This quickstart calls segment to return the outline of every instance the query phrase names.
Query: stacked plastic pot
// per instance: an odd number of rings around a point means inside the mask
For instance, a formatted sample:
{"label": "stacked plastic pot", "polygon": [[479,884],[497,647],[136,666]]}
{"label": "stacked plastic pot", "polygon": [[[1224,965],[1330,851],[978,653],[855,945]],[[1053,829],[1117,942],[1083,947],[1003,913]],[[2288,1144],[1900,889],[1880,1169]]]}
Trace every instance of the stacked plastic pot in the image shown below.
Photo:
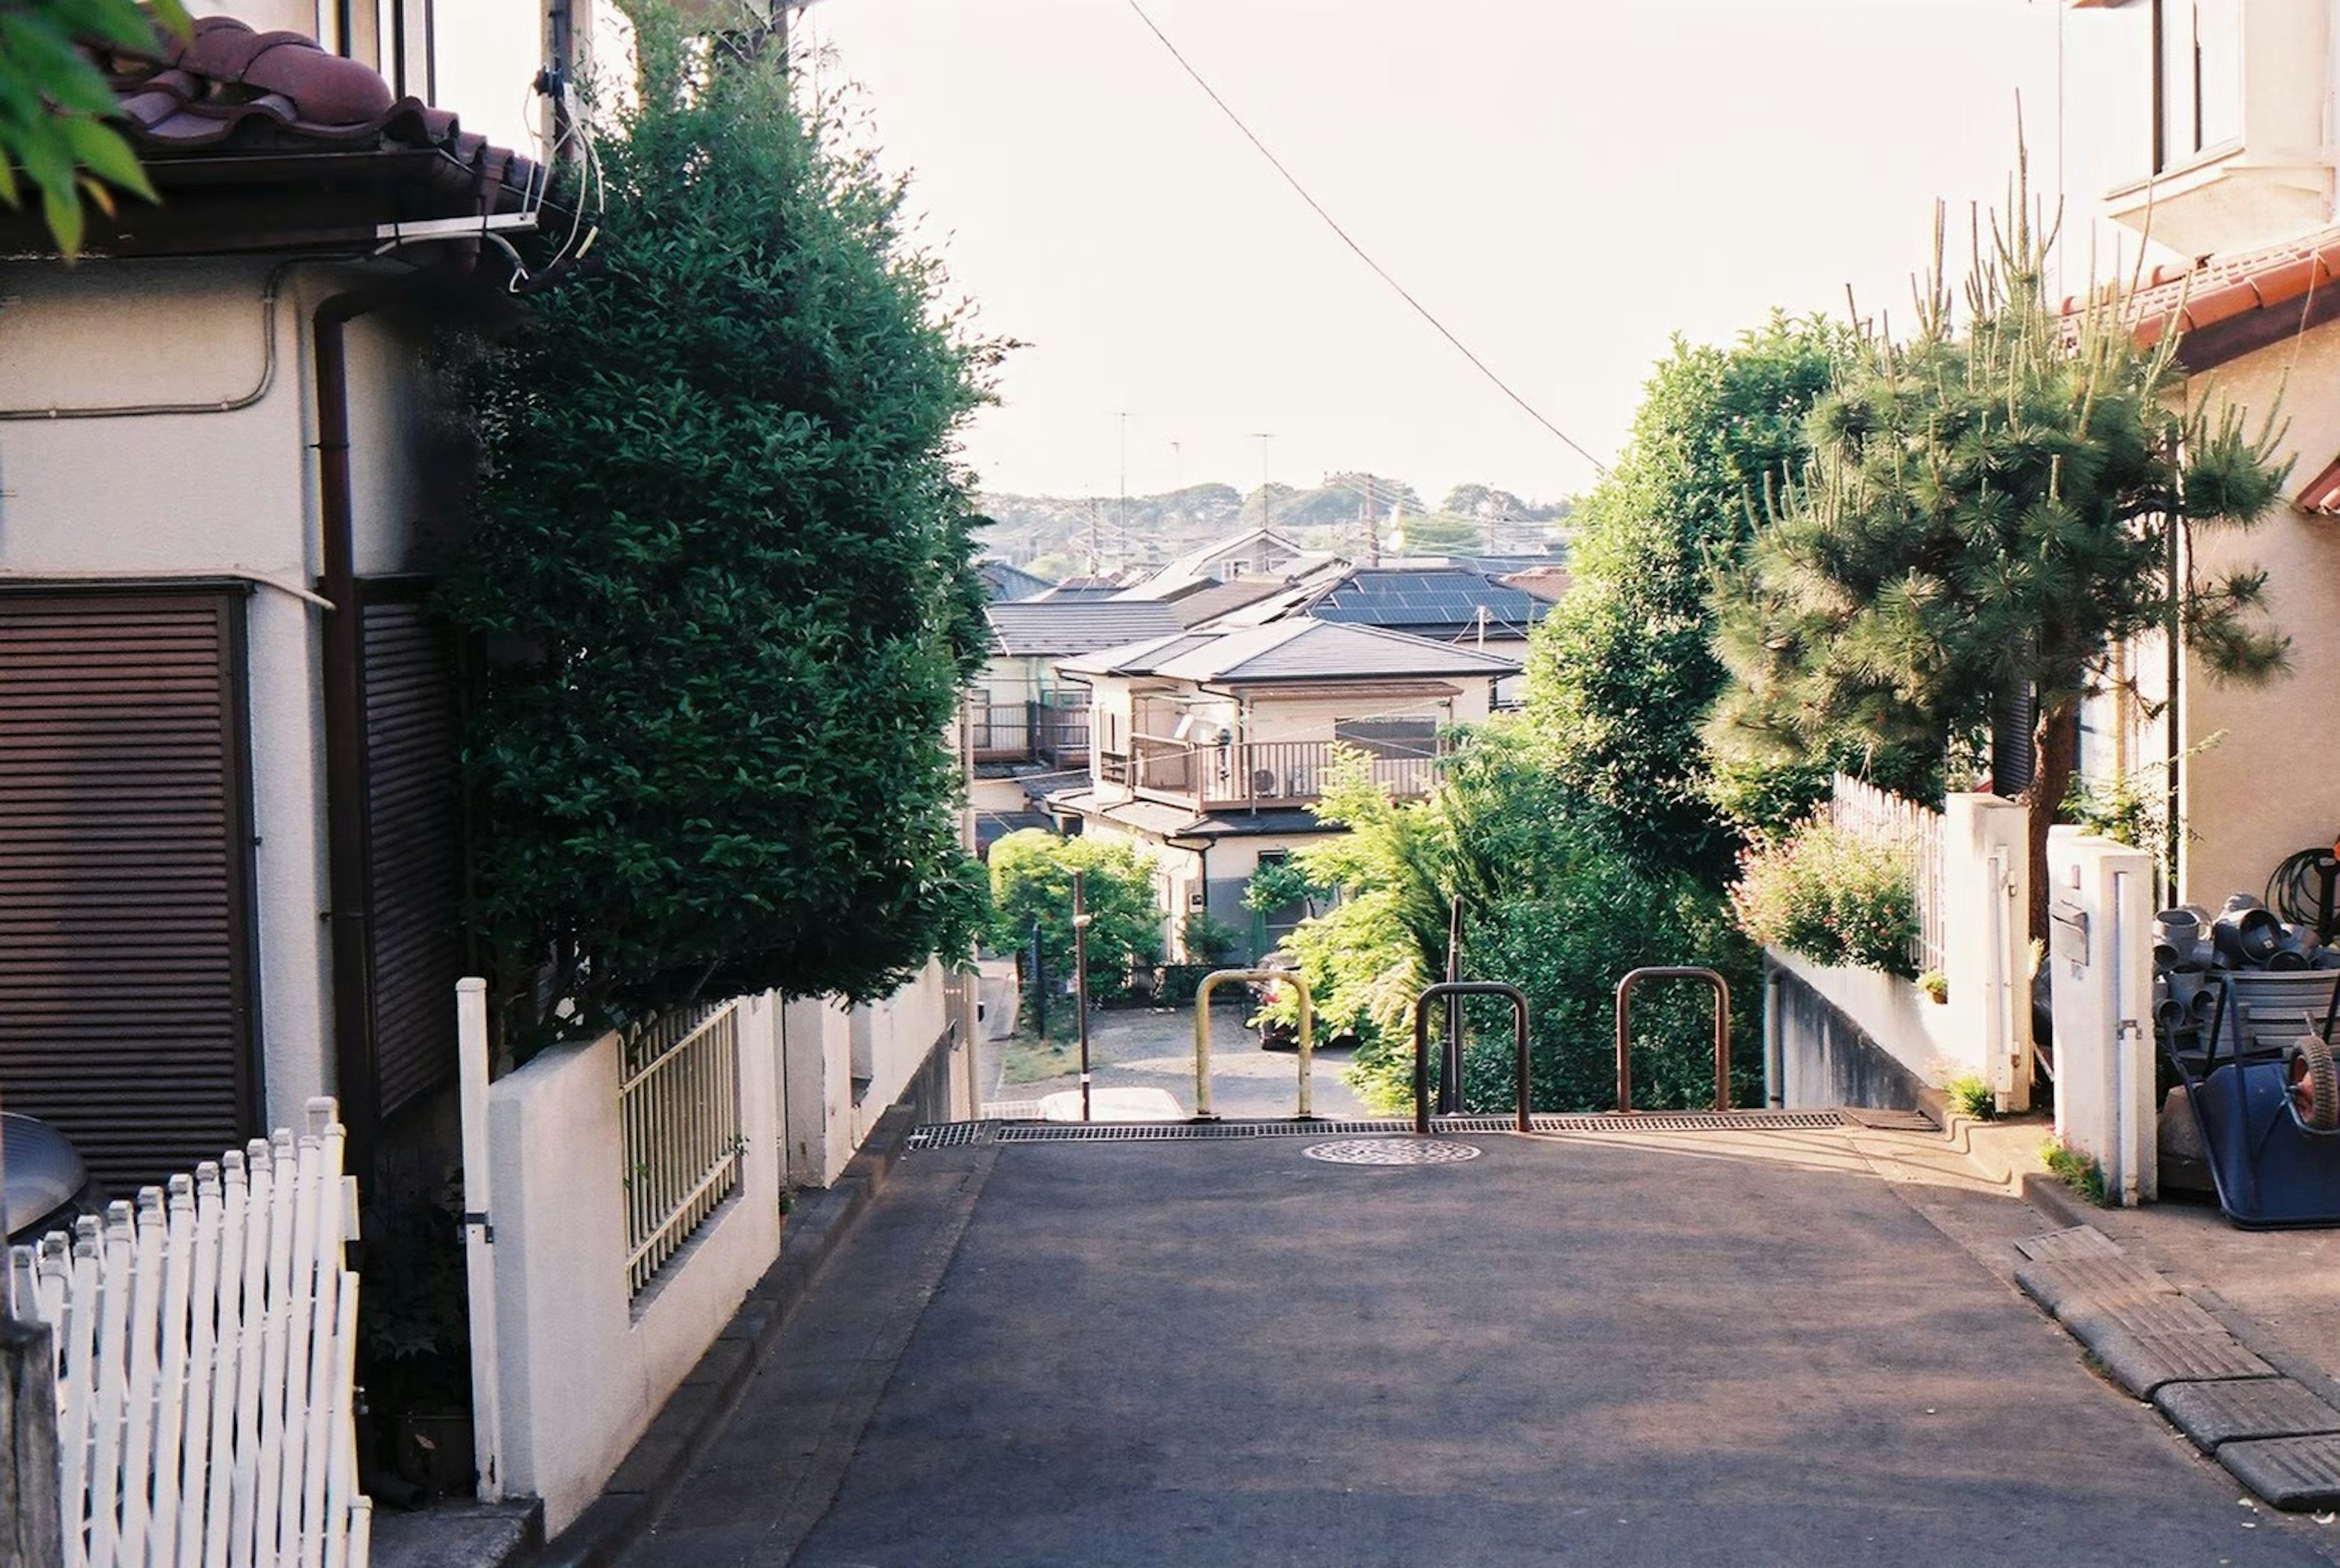
{"label": "stacked plastic pot", "polygon": [[2244,1046],[2237,1001],[2273,1022],[2278,1017],[2296,1034],[2303,1011],[2314,1011],[2318,1025],[2336,978],[2322,971],[2340,971],[2340,949],[2320,945],[2312,928],[2286,923],[2255,897],[2237,892],[2215,918],[2196,905],[2164,910],[2155,918],[2155,1027],[2173,1048],[2200,1051],[2208,1047],[2207,1032],[2226,994],[2227,1022],[2220,1027],[2227,1045]]}

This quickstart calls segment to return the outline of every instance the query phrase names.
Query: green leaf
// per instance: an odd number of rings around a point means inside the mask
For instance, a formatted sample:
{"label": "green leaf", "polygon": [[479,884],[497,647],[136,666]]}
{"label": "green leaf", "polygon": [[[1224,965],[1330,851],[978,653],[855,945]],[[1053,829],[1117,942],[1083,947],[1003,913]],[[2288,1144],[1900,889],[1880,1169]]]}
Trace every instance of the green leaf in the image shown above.
{"label": "green leaf", "polygon": [[125,139],[107,125],[90,121],[67,119],[60,126],[72,156],[89,172],[108,183],[150,200],[157,199],[146,174]]}

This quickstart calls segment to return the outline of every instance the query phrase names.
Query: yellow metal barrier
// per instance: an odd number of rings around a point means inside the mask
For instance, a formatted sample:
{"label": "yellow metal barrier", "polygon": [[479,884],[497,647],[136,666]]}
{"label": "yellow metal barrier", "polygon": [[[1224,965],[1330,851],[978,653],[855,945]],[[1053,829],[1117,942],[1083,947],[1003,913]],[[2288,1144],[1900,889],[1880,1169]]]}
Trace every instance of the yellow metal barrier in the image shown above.
{"label": "yellow metal barrier", "polygon": [[1313,1013],[1311,997],[1305,980],[1294,971],[1262,969],[1228,969],[1215,971],[1205,977],[1198,986],[1195,1001],[1195,1120],[1211,1119],[1208,1061],[1210,1029],[1209,1002],[1212,990],[1222,981],[1290,984],[1299,996],[1297,1119],[1312,1119],[1311,1087]]}

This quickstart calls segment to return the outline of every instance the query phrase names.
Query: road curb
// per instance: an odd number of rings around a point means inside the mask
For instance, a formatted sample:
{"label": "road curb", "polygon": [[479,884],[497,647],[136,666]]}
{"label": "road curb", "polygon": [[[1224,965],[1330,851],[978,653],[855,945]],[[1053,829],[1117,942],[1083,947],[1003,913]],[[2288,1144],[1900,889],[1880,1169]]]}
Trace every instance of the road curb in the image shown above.
{"label": "road curb", "polygon": [[607,1568],[658,1519],[691,1468],[739,1406],[749,1382],[777,1345],[783,1324],[803,1299],[821,1268],[886,1185],[917,1121],[910,1105],[898,1102],[881,1114],[865,1142],[830,1188],[800,1191],[785,1221],[779,1255],[745,1298],[740,1308],[645,1431],[592,1503],[531,1560],[531,1568]]}
{"label": "road curb", "polygon": [[[2021,1178],[2020,1196],[2028,1206],[2065,1226],[2103,1238],[2109,1254],[2091,1247],[2093,1265],[2122,1264],[2166,1287],[2183,1311],[2150,1322],[2152,1295],[2112,1276],[2055,1262],[2037,1253],[2017,1274],[2024,1293],[2083,1345],[2111,1380],[2159,1414],[2241,1483],[2276,1509],[2294,1512],[2331,1507],[2340,1501],[2340,1411],[2321,1394],[2331,1382],[2208,1288],[2172,1269],[2147,1243],[2104,1237],[2097,1223],[2116,1213],[2087,1202],[2056,1176],[2029,1172]],[[2264,1432],[2252,1425],[2254,1418],[2273,1427]]]}

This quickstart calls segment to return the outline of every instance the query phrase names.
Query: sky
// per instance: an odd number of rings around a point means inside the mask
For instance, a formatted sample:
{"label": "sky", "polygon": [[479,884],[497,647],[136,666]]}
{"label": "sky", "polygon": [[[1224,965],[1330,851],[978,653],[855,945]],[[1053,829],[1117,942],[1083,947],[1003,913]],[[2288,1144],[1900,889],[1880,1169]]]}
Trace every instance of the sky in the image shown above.
{"label": "sky", "polygon": [[[1673,337],[1718,343],[1783,310],[1844,313],[1849,284],[1865,314],[1905,310],[1911,273],[1928,260],[1937,197],[1962,228],[1970,203],[2002,196],[2016,156],[2018,93],[2038,186],[2055,185],[2060,0],[1451,0],[1434,6],[1373,0],[1136,0],[1146,15],[1359,244],[1540,413],[1605,464],[1623,442],[1645,379]],[[890,170],[909,174],[916,239],[940,256],[981,331],[1017,341],[966,444],[985,489],[1031,494],[1145,494],[1205,481],[1314,485],[1330,470],[1365,469],[1409,481],[1430,501],[1470,480],[1544,501],[1589,489],[1597,470],[1490,383],[1334,235],[1187,75],[1126,0],[819,0],[798,23],[819,87],[850,87]]]}

